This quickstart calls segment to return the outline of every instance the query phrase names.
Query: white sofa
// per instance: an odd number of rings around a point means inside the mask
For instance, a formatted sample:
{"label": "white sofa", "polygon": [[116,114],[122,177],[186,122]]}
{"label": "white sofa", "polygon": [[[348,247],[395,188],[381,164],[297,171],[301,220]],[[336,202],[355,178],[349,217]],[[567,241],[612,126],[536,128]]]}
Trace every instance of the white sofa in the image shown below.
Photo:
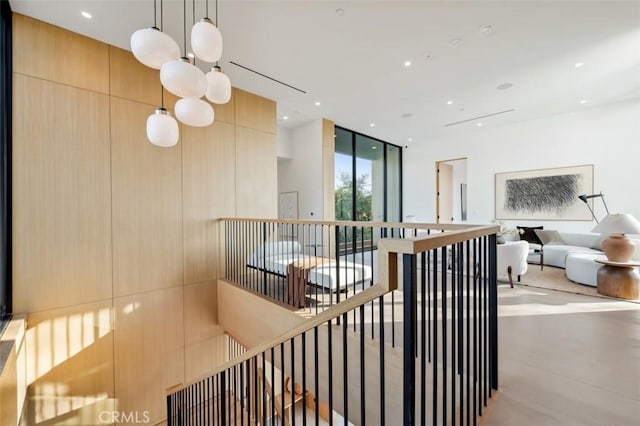
{"label": "white sofa", "polygon": [[[565,268],[565,274],[568,279],[574,282],[595,287],[597,286],[597,271],[602,265],[595,260],[598,259],[607,260],[601,249],[601,241],[607,237],[600,234],[588,233],[578,233],[558,232],[564,243],[549,243],[542,246],[543,258],[543,265]],[[633,240],[636,245],[636,249],[633,259],[640,260],[640,240]],[[528,261],[532,263],[538,263],[539,259],[538,255],[532,255],[528,257]]]}
{"label": "white sofa", "polygon": [[561,268],[565,268],[567,255],[574,252],[587,253],[601,255],[600,242],[602,238],[601,234],[577,233],[573,233],[559,232],[565,244],[550,243],[542,246],[544,260],[543,264]]}

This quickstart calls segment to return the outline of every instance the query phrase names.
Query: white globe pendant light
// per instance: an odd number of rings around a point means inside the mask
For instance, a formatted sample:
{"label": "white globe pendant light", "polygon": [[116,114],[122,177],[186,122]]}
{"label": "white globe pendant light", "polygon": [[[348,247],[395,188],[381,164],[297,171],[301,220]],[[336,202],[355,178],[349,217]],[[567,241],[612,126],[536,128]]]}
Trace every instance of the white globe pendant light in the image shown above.
{"label": "white globe pendant light", "polygon": [[170,61],[180,58],[180,50],[178,45],[172,38],[155,27],[140,29],[133,33],[131,37],[131,46],[132,52],[138,61],[149,67],[156,69],[160,69],[163,64]]}
{"label": "white globe pendant light", "polygon": [[221,68],[218,66],[214,66],[211,71],[207,73],[206,77],[207,83],[206,98],[212,102],[218,104],[224,104],[230,101],[231,95],[231,83],[229,77],[223,73]]}
{"label": "white globe pendant light", "polygon": [[176,116],[181,122],[190,126],[199,127],[206,127],[213,123],[214,119],[214,108],[207,102],[198,98],[184,98],[177,101],[175,105],[175,112]]}
{"label": "white globe pendant light", "polygon": [[191,46],[194,53],[198,58],[206,62],[212,63],[218,61],[222,55],[223,45],[223,41],[221,33],[217,27],[213,23],[210,19],[205,17],[203,18],[192,27],[191,36]]}
{"label": "white globe pendant light", "polygon": [[147,125],[146,127],[148,140],[153,144],[162,147],[169,147],[174,146],[178,142],[179,134],[178,124],[175,118],[171,117],[166,109],[162,107],[160,107],[155,110],[154,114],[150,115],[147,120]]}
{"label": "white globe pendant light", "polygon": [[191,64],[190,59],[183,57],[163,64],[160,70],[160,79],[162,84],[168,91],[181,98],[199,98],[203,96],[207,90],[207,80],[203,72],[198,68]]}

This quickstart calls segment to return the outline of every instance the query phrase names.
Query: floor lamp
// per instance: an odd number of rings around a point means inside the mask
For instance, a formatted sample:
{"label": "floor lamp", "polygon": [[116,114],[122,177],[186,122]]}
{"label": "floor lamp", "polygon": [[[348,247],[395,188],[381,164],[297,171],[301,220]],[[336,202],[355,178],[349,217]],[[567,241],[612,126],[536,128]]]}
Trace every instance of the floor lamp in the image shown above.
{"label": "floor lamp", "polygon": [[606,203],[604,198],[604,194],[601,192],[597,194],[586,195],[586,194],[579,195],[578,198],[584,202],[586,204],[590,211],[596,223],[600,223],[599,222],[596,217],[594,211],[588,202],[588,199],[595,198],[601,198],[605,209],[607,214],[608,215],[609,215],[609,211]]}

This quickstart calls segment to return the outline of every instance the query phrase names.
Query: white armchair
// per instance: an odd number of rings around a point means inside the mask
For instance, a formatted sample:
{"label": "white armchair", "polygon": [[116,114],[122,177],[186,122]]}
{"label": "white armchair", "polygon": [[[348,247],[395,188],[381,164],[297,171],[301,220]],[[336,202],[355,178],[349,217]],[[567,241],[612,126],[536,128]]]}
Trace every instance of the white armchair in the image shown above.
{"label": "white armchair", "polygon": [[510,285],[513,289],[513,281],[512,276],[516,275],[519,282],[520,280],[520,276],[526,273],[528,266],[527,261],[527,257],[529,253],[529,242],[522,240],[518,241],[508,241],[503,244],[497,244],[497,274],[498,278],[507,276]]}

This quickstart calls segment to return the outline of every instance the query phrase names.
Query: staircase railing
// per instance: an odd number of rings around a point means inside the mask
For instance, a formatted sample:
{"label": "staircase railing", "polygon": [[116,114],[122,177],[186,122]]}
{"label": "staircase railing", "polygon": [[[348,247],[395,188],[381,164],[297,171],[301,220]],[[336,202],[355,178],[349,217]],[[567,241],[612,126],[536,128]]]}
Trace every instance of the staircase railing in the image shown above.
{"label": "staircase railing", "polygon": [[[379,222],[325,221],[321,222],[227,218],[221,220],[221,232],[224,248],[224,278],[230,282],[305,314],[315,314],[374,284],[377,280],[379,268],[377,264],[378,243],[381,238],[411,238],[456,230],[467,229],[467,225],[451,224],[399,223]],[[392,345],[396,343],[395,311],[391,311],[391,326],[390,333]],[[396,304],[396,293],[391,291],[384,302],[392,305]],[[369,312],[374,313],[373,301]],[[371,326],[370,330],[373,337],[375,331]]]}
{"label": "staircase railing", "polygon": [[[321,312],[279,337],[253,348],[204,377],[170,393],[167,398],[168,424],[306,424],[307,419],[324,419],[327,423],[378,424],[474,424],[498,384],[497,355],[497,296],[495,276],[495,235],[498,227],[480,226],[429,235],[421,238],[378,239],[378,279],[376,283]],[[402,339],[394,349],[385,330],[390,313],[400,309]],[[382,296],[398,288],[400,284],[403,303],[386,306]],[[365,338],[376,325],[375,339]],[[368,321],[375,316],[377,325]]]}

